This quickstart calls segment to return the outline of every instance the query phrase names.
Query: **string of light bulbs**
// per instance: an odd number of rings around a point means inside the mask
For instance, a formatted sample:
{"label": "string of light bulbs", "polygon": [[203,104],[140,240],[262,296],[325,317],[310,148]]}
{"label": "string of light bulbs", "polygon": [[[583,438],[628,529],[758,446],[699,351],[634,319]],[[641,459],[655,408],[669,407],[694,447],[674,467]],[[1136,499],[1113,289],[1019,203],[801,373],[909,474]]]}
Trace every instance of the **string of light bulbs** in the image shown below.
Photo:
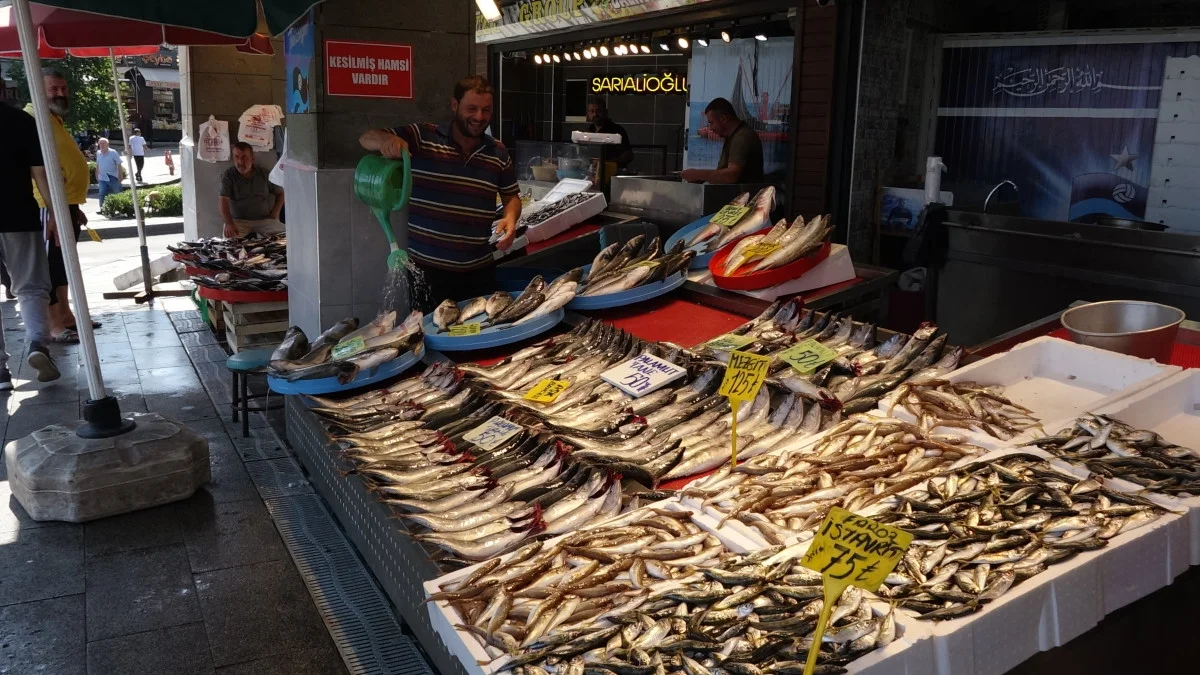
{"label": "string of light bulbs", "polygon": [[657,44],[659,51],[663,53],[677,52],[685,54],[698,48],[708,48],[711,43],[717,40],[727,44],[738,38],[752,38],[760,43],[769,40],[768,24],[772,18],[763,16],[760,23],[743,20],[725,24],[721,27],[711,24],[701,27],[661,34],[657,37],[649,35],[615,38],[592,41],[572,47],[561,47],[554,50],[533,53],[532,58],[536,65],[553,65],[565,62],[580,62],[603,57],[643,56],[653,54],[651,44]]}

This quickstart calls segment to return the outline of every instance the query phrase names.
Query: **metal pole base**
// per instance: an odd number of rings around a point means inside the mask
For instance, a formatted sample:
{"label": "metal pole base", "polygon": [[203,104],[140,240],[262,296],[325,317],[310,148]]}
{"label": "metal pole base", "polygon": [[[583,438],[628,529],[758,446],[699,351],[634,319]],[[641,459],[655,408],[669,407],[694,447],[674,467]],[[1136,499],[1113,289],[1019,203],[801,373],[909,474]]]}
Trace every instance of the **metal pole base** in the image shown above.
{"label": "metal pole base", "polygon": [[87,439],[108,438],[131,432],[137,425],[133,420],[122,418],[119,403],[112,395],[98,400],[86,400],[83,411],[84,423],[77,428],[76,432],[79,437]]}

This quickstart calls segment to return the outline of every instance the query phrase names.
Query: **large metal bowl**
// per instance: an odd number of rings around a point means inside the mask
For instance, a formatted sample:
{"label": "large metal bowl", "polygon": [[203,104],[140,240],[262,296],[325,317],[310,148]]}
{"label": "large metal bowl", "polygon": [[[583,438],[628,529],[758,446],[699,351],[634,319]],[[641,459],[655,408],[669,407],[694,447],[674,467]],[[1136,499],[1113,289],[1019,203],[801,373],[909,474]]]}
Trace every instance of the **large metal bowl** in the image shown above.
{"label": "large metal bowl", "polygon": [[1119,300],[1093,303],[1072,308],[1062,314],[1061,323],[1069,332],[1074,342],[1142,358],[1153,359],[1161,363],[1169,363],[1179,326],[1185,318],[1185,312],[1176,308],[1152,302]]}

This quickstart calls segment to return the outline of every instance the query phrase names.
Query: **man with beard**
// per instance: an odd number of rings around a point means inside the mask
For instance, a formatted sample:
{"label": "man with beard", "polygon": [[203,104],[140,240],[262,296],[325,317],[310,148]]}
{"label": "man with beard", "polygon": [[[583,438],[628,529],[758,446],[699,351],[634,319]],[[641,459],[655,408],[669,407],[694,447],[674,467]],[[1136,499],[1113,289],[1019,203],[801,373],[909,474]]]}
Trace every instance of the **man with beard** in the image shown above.
{"label": "man with beard", "polygon": [[[49,207],[49,200],[35,184],[35,196],[41,211],[41,216],[49,246],[47,252],[51,286],[50,301],[50,340],[57,343],[73,344],[79,341],[75,320],[68,303],[68,277],[58,239],[49,235],[52,228],[59,230],[62,236],[74,236],[77,240],[82,226],[88,222],[80,207],[86,200],[90,177],[87,161],[70,133],[66,130],[63,120],[70,111],[70,100],[67,80],[60,71],[45,71],[43,81],[45,94],[51,114],[54,140],[63,175],[65,191],[73,222],[67,228],[54,223],[53,209]],[[32,114],[32,105],[25,109]],[[98,328],[99,324],[94,322],[93,326]]]}
{"label": "man with beard", "polygon": [[363,148],[399,159],[406,148],[411,154],[413,185],[409,209],[408,244],[411,260],[423,276],[428,295],[414,292],[413,303],[425,313],[447,298],[457,301],[492,293],[496,288],[494,259],[489,241],[496,216],[497,193],[502,199],[504,211],[496,230],[500,237],[496,246],[503,251],[511,246],[522,207],[512,158],[502,144],[486,134],[493,112],[493,88],[485,78],[473,75],[457,82],[450,104],[454,119],[441,124],[429,123],[366,131],[359,140]]}

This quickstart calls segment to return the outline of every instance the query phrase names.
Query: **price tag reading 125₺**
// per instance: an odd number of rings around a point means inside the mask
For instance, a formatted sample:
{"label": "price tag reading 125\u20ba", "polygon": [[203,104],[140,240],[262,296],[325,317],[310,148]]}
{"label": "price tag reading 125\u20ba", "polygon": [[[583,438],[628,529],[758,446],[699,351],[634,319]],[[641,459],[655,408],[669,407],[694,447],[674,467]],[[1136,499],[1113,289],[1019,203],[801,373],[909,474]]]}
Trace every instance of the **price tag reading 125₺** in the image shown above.
{"label": "price tag reading 125\u20ba", "polygon": [[497,448],[522,430],[520,425],[499,416],[494,416],[481,425],[464,434],[463,439],[473,444],[485,452]]}
{"label": "price tag reading 125\u20ba", "polygon": [[481,330],[481,325],[478,323],[470,323],[451,326],[449,329],[449,337],[462,337],[479,335]]}
{"label": "price tag reading 125\u20ba", "polygon": [[771,357],[739,352],[731,352],[722,384],[719,391],[721,395],[740,401],[750,401],[756,397],[767,376],[771,361]]}
{"label": "price tag reading 125\u20ba", "polygon": [[728,228],[736,225],[752,210],[746,206],[737,206],[727,205],[717,212],[710,220],[710,224],[715,224]]}
{"label": "price tag reading 125\u20ba", "polygon": [[563,380],[543,379],[525,394],[524,399],[535,402],[546,403],[552,403],[563,393],[570,384],[569,380]]}
{"label": "price tag reading 125\u20ba", "polygon": [[635,398],[642,396],[686,375],[685,369],[671,362],[644,353],[603,373],[600,378]]}
{"label": "price tag reading 125\u20ba", "polygon": [[782,352],[778,355],[781,360],[787,363],[799,373],[806,374],[813,372],[824,364],[834,360],[838,357],[838,353],[815,340],[808,339]]}

